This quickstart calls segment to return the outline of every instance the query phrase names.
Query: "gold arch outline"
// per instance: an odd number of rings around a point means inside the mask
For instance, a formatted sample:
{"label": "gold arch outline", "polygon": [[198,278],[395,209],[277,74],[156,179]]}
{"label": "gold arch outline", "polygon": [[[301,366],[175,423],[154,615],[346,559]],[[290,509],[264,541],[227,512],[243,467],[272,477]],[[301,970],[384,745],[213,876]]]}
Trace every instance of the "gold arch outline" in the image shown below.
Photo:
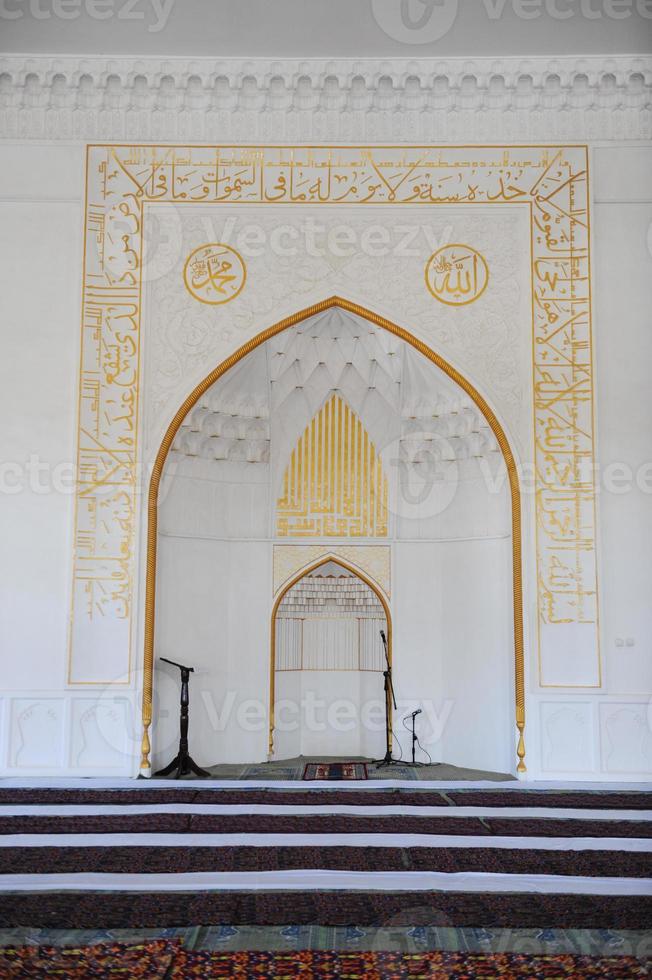
{"label": "gold arch outline", "polygon": [[187,397],[176,412],[164,435],[153,466],[148,495],[148,514],[145,607],[142,716],[143,729],[140,770],[149,772],[151,747],[149,732],[152,720],[152,709],[158,510],[158,494],[164,465],[177,432],[189,411],[212,385],[233,366],[259,346],[277,334],[305,320],[334,307],[338,307],[384,329],[408,343],[433,363],[466,392],[481,411],[495,435],[506,464],[511,494],[514,638],[515,718],[518,733],[517,754],[517,772],[526,772],[524,735],[525,723],[525,696],[522,579],[521,497],[516,462],[504,431],[493,411],[480,393],[462,374],[428,346],[403,328],[362,306],[337,296],[332,296],[287,317],[256,335],[210,372]]}
{"label": "gold arch outline", "polygon": [[[392,665],[392,620],[389,605],[379,585],[364,572],[355,565],[338,556],[336,551],[331,551],[327,555],[323,555],[291,577],[289,581],[282,585],[278,595],[275,599],[271,614],[270,699],[269,728],[269,738],[268,747],[270,756],[273,750],[273,734],[275,723],[275,675],[276,653],[276,633],[275,629],[278,609],[283,599],[290,589],[313,571],[331,562],[335,563],[349,571],[362,581],[373,591],[380,601],[384,611],[387,629],[387,647],[390,666]],[[391,726],[392,714],[390,710],[389,714]],[[393,737],[393,726],[390,731]]]}

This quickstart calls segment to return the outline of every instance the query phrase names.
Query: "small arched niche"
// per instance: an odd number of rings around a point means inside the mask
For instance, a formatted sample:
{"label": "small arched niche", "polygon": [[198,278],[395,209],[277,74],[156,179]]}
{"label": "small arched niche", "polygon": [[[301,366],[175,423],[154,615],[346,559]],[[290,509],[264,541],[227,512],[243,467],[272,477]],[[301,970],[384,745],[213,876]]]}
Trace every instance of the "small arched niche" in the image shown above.
{"label": "small arched niche", "polygon": [[319,755],[338,757],[374,756],[383,755],[382,674],[386,662],[382,634],[387,637],[390,632],[386,608],[378,593],[351,568],[331,559],[311,569],[287,588],[275,606],[273,618],[273,663],[272,746],[274,759]]}

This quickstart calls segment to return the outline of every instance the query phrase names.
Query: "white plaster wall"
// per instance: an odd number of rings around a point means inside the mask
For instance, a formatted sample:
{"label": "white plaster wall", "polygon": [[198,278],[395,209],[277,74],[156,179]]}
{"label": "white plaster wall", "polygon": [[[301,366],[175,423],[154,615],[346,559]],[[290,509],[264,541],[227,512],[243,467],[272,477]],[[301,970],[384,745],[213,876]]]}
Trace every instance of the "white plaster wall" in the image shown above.
{"label": "white plaster wall", "polygon": [[383,676],[378,672],[348,671],[285,671],[276,673],[276,725],[274,735],[274,759],[292,758],[298,756],[381,757],[385,754]]}
{"label": "white plaster wall", "polygon": [[[442,594],[437,544],[427,543],[397,543],[394,548],[393,577],[394,586],[392,599],[394,684],[399,709],[395,715],[394,731],[404,758],[411,757],[411,738],[403,726],[402,719],[418,707],[427,709],[417,719],[417,730],[423,744],[435,762],[443,760],[443,744],[437,724],[445,700],[442,689],[443,672],[442,665],[443,634],[442,627]],[[423,761],[426,757],[421,754],[416,757]]]}
{"label": "white plaster wall", "polygon": [[[2,354],[0,358],[0,398],[2,425],[2,506],[0,512],[1,555],[0,562],[0,609],[5,656],[14,660],[9,677],[5,673],[0,680],[2,687],[30,687],[36,678],[44,689],[61,685],[66,675],[65,657],[69,591],[66,575],[69,565],[77,379],[79,276],[81,211],[78,200],[63,200],[54,175],[40,173],[34,147],[22,156],[11,146],[0,148],[0,171],[3,175],[0,203],[0,329],[2,333]],[[24,168],[30,166],[37,200],[24,196],[29,186]],[[68,151],[68,163],[81,177],[75,153]],[[11,178],[19,164],[22,172]]]}
{"label": "white plaster wall", "polygon": [[[157,598],[156,655],[195,667],[195,673],[191,675],[190,752],[201,766],[220,762],[259,762],[267,758],[269,683],[269,622],[271,610],[271,545],[265,542],[208,540],[195,537],[159,537],[159,582]],[[179,671],[157,660],[156,667],[157,702],[154,717],[158,720],[152,737],[155,748],[154,768],[159,768],[174,756],[178,739]]]}
{"label": "white plaster wall", "polygon": [[599,477],[598,514],[599,578],[602,688],[543,689],[532,686],[528,741],[537,740],[541,748],[530,756],[530,775],[542,778],[560,777],[621,779],[649,777],[652,772],[652,718],[650,707],[652,692],[652,467],[650,432],[652,424],[652,332],[649,325],[652,306],[652,147],[642,146],[596,147],[593,151],[593,206],[592,217],[595,380]]}
{"label": "white plaster wall", "polygon": [[510,598],[512,548],[510,537],[446,543],[440,546],[442,632],[444,647],[442,651],[442,692],[450,706],[443,734],[443,755],[445,760],[455,765],[501,772],[515,772],[515,737],[513,619]]}
{"label": "white plaster wall", "polygon": [[[652,152],[630,151],[616,154],[606,149],[596,153],[598,201],[594,209],[595,287],[598,306],[595,332],[597,367],[599,458],[603,475],[599,504],[602,538],[601,573],[603,600],[602,638],[606,688],[610,694],[652,694],[652,535],[652,193]],[[605,200],[619,173],[619,189],[625,200]],[[616,647],[616,637],[634,639],[634,646]],[[647,182],[635,173],[647,161]]]}
{"label": "white plaster wall", "polygon": [[71,486],[76,450],[76,418],[78,393],[84,148],[80,145],[2,143],[0,147],[0,325],[2,340],[0,360],[0,648],[2,656],[0,726],[0,770],[9,774],[48,775],[68,772],[124,775],[133,772],[133,754],[138,725],[132,684],[75,688],[67,683],[73,501]]}
{"label": "white plaster wall", "polygon": [[419,706],[423,712],[417,719],[417,735],[435,762],[444,761],[470,768],[507,772],[514,770],[513,646],[509,586],[511,554],[510,538],[501,538],[411,543],[399,542],[395,547],[394,645],[396,694],[400,704],[395,727],[405,758],[411,753],[411,740],[400,719]]}
{"label": "white plaster wall", "polygon": [[456,55],[466,59],[476,54],[501,60],[507,52],[524,59],[539,55],[574,53],[648,52],[649,9],[640,4],[547,5],[468,3],[446,5],[421,27],[416,8],[414,28],[407,28],[392,4],[361,5],[353,18],[347,0],[333,0],[326,8],[316,0],[276,0],[272,8],[265,0],[240,0],[236,16],[219,5],[206,4],[198,0],[185,0],[184,4],[164,3],[128,8],[128,13],[115,8],[71,7],[60,17],[44,6],[35,17],[28,8],[17,5],[7,8],[18,15],[4,20],[3,47],[10,52],[99,53],[112,59],[128,53],[139,59],[143,53],[193,58],[203,55],[220,59],[233,56],[286,58],[292,56],[302,59],[318,56],[330,59],[379,57],[386,58],[428,58],[438,62]]}
{"label": "white plaster wall", "polygon": [[[218,762],[263,761],[267,756],[268,726],[270,633],[269,626],[272,593],[271,544],[265,537],[268,531],[268,466],[242,467],[231,464],[216,471],[202,460],[183,460],[176,468],[173,461],[162,482],[158,560],[155,654],[197,668],[191,678],[191,752],[198,763],[206,766]],[[179,671],[157,660],[154,741],[156,769],[173,756],[178,738]]]}

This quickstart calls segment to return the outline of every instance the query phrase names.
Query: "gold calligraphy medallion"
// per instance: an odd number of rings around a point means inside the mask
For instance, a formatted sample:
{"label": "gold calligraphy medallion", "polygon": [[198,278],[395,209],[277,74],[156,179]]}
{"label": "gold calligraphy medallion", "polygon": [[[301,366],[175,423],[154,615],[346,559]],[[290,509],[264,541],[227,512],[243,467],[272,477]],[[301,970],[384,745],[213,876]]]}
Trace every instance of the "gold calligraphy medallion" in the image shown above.
{"label": "gold calligraphy medallion", "polygon": [[237,251],[223,243],[210,243],[195,249],[188,257],[184,266],[183,275],[186,288],[195,299],[210,305],[219,305],[234,299],[243,289],[246,279],[246,267],[244,261]]}
{"label": "gold calligraphy medallion", "polygon": [[479,252],[468,246],[460,244],[450,244],[439,249],[433,253],[426,264],[425,275],[426,285],[433,296],[442,303],[455,306],[466,305],[474,301],[485,291],[489,278],[489,270],[485,259]]}

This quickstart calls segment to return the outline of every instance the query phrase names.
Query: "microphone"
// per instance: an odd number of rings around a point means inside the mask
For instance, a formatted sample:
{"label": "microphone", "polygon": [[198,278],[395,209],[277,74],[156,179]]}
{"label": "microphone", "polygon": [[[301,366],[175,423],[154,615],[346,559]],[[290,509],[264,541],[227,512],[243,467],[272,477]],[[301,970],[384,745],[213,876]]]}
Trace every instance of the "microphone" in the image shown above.
{"label": "microphone", "polygon": [[411,716],[414,718],[415,717],[419,714],[422,713],[422,709],[418,709],[414,711]]}
{"label": "microphone", "polygon": [[384,630],[381,629],[380,631],[380,635],[382,639],[383,643],[386,643],[386,636]]}
{"label": "microphone", "polygon": [[160,660],[167,663],[177,667],[182,670],[187,670],[191,672],[195,672],[193,667],[187,667],[183,665],[179,664],[164,657],[159,657]]}

